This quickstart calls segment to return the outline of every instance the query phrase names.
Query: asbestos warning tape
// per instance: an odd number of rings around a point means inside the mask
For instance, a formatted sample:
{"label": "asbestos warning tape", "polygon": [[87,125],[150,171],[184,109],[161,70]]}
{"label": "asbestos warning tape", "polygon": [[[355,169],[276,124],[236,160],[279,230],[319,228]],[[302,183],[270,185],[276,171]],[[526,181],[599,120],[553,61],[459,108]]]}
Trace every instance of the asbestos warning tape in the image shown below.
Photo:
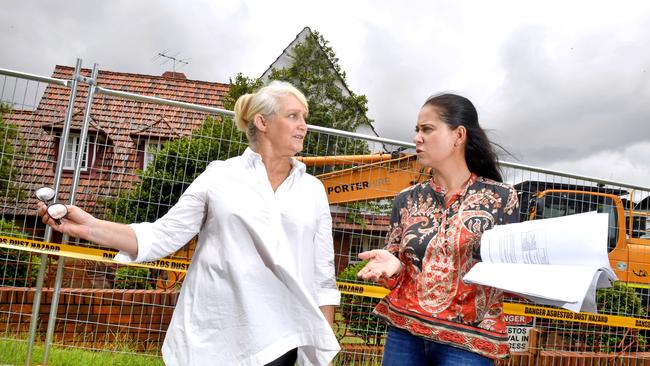
{"label": "asbestos warning tape", "polygon": [[[576,313],[567,310],[515,303],[504,302],[503,309],[505,314],[530,316],[542,318],[610,326],[643,329],[650,329],[650,319],[646,319],[613,315],[585,313]],[[65,244],[52,243],[14,237],[0,236],[0,248],[3,248],[62,256],[71,258],[97,261],[120,264],[127,264],[113,260],[117,252]],[[344,294],[376,298],[382,298],[390,292],[385,287],[344,282],[337,282],[338,290]],[[169,259],[164,258],[156,261],[136,263],[128,263],[128,265],[179,272],[186,272],[189,267],[190,261]]]}
{"label": "asbestos warning tape", "polygon": [[[650,329],[650,319],[646,319],[622,316],[612,315],[586,313],[582,312],[578,313],[562,309],[545,307],[517,303],[503,302],[503,313],[513,315],[523,315],[541,318],[610,326],[643,329]],[[390,292],[386,288],[376,286],[341,282],[337,282],[339,291],[344,294],[354,295],[377,298],[382,298]]]}
{"label": "asbestos warning tape", "polygon": [[645,319],[607,314],[577,313],[570,311],[556,308],[552,308],[523,304],[504,302],[503,307],[504,313],[515,315],[523,315],[549,319],[585,323],[618,327],[645,329],[650,329],[650,319]]}
{"label": "asbestos warning tape", "polygon": [[[45,242],[27,239],[3,236],[0,236],[0,247],[33,252],[37,253],[57,255],[71,258],[97,261],[120,264],[127,264],[113,260],[117,252],[71,245]],[[156,261],[136,263],[128,263],[128,265],[157,269],[181,272],[186,272],[189,267],[190,261],[169,259],[161,259]]]}

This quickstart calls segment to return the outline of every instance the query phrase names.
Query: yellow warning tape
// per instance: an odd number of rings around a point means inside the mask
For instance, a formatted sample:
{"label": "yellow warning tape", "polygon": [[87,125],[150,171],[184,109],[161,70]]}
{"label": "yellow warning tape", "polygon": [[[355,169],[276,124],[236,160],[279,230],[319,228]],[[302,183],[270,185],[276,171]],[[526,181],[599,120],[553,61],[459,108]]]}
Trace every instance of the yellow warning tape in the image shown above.
{"label": "yellow warning tape", "polygon": [[[631,317],[612,315],[595,314],[582,312],[578,313],[562,309],[545,307],[516,303],[504,302],[503,307],[503,312],[507,314],[516,315],[523,315],[541,318],[560,320],[608,326],[644,329],[650,329],[650,319],[637,318]],[[338,288],[341,293],[346,294],[377,298],[382,298],[389,293],[389,290],[378,286],[358,284],[341,282],[337,282]]]}
{"label": "yellow warning tape", "polygon": [[650,319],[646,319],[605,314],[595,314],[582,312],[578,313],[566,310],[523,304],[504,302],[503,307],[504,313],[515,315],[524,315],[543,318],[567,321],[619,327],[643,329],[650,329]]}
{"label": "yellow warning tape", "polygon": [[648,289],[650,289],[650,284],[638,283],[628,283],[627,286],[635,288]]}
{"label": "yellow warning tape", "polygon": [[[50,254],[73,258],[113,263],[124,264],[120,262],[115,261],[114,258],[117,252],[113,251],[76,246],[71,245],[54,243],[4,236],[0,236],[0,247],[12,249],[28,251],[38,253]],[[190,261],[169,259],[161,259],[156,261],[136,263],[130,263],[127,265],[181,272],[186,272],[189,267]]]}
{"label": "yellow warning tape", "polygon": [[[504,302],[503,307],[504,313],[515,315],[522,315],[542,318],[611,326],[644,329],[650,329],[650,319],[646,319],[622,316],[585,313],[577,313],[562,309],[515,303]],[[124,264],[113,260],[117,252],[106,250],[54,243],[4,236],[0,236],[0,247],[11,249],[56,255],[73,258],[113,263]],[[342,282],[336,282],[340,293],[375,298],[382,298],[388,294],[389,290],[379,286]],[[189,267],[190,261],[169,259],[162,259],[151,262],[129,263],[129,265],[180,272],[186,272]]]}
{"label": "yellow warning tape", "polygon": [[337,282],[337,286],[339,291],[344,294],[356,295],[364,297],[381,298],[385,297],[390,291],[383,287],[378,286],[358,284],[342,282]]}

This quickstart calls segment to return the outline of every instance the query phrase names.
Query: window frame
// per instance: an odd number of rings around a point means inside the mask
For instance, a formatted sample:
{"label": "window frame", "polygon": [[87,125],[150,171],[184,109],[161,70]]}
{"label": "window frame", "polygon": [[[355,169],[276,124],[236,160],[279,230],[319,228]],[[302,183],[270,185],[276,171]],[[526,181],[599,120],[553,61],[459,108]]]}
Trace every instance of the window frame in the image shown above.
{"label": "window frame", "polygon": [[144,140],[143,147],[142,170],[146,170],[148,165],[153,161],[154,153],[150,152],[150,147],[156,146],[156,152],[160,151],[164,143],[168,140],[159,139],[155,139],[149,138]]}
{"label": "window frame", "polygon": [[[62,165],[63,170],[68,171],[74,170],[80,145],[81,134],[71,132],[68,136],[68,140],[64,142],[60,142],[64,144],[63,149],[63,154]],[[87,136],[84,146],[85,157],[82,160],[80,171],[84,172],[88,171],[93,166],[96,154],[96,147],[93,139],[91,136]],[[68,154],[72,155],[70,159],[67,158]]]}

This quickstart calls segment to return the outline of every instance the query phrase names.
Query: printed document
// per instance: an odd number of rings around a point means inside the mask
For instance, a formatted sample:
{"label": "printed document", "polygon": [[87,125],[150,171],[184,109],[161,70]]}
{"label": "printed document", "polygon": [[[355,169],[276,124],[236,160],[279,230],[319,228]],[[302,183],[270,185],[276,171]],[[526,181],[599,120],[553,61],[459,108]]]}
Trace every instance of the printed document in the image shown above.
{"label": "printed document", "polygon": [[608,213],[589,212],[555,218],[527,221],[520,223],[496,226],[482,235],[481,242],[481,254],[482,262],[477,263],[462,279],[466,282],[490,286],[525,297],[536,303],[557,306],[577,312],[581,311],[597,313],[595,298],[597,288],[609,287],[617,278],[610,266],[607,251],[608,229]]}

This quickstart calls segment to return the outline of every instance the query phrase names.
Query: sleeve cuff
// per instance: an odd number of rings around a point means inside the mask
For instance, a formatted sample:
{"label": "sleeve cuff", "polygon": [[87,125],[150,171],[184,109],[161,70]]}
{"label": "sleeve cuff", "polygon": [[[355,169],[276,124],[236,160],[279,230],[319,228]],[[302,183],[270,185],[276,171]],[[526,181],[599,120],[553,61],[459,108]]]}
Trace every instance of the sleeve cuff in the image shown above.
{"label": "sleeve cuff", "polygon": [[323,306],[330,305],[339,306],[341,297],[340,292],[336,289],[321,289],[321,292],[316,295],[316,301],[319,306]]}
{"label": "sleeve cuff", "polygon": [[136,237],[138,249],[137,257],[130,256],[125,251],[121,251],[115,256],[114,260],[119,262],[128,263],[134,263],[146,261],[151,251],[153,239],[153,234],[149,223],[137,223],[128,225],[134,230]]}

